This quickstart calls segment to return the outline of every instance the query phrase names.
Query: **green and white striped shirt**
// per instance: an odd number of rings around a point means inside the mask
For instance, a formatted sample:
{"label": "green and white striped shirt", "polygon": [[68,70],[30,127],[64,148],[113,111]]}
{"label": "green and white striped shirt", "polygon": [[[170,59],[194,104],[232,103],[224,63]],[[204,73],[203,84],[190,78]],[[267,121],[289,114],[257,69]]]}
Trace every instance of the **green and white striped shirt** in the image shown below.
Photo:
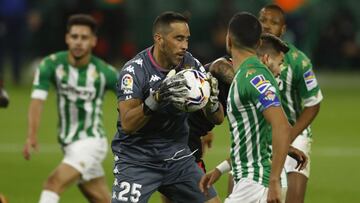
{"label": "green and white striped shirt", "polygon": [[[296,121],[305,107],[313,106],[321,102],[323,98],[321,91],[314,73],[312,67],[311,63],[304,53],[299,50],[292,44],[288,44],[290,50],[286,54],[284,58],[284,63],[281,70],[280,78],[277,78],[278,83],[280,91],[281,99],[282,104],[285,112],[291,125],[293,125]],[[301,136],[311,137],[312,135],[311,131],[310,126],[302,132]]]}
{"label": "green and white striped shirt", "polygon": [[40,64],[35,74],[31,98],[36,99],[46,100],[50,83],[54,85],[57,91],[57,98],[59,121],[59,129],[58,140],[62,145],[66,145],[80,139],[91,137],[104,137],[105,135],[102,118],[102,106],[105,90],[109,89],[115,92],[117,79],[117,72],[113,67],[96,57],[92,55],[89,64],[82,67],[74,67],[69,64],[68,59],[68,51],[53,54],[45,58]]}
{"label": "green and white striped shirt", "polygon": [[272,106],[281,106],[279,92],[276,81],[271,72],[267,69],[265,65],[261,63],[257,57],[253,56],[246,59],[240,66],[231,85],[227,101],[227,117],[229,122],[231,135],[231,148],[230,155],[232,166],[233,175],[236,182],[243,178],[249,178],[267,187],[268,185],[271,168],[271,156],[272,152],[271,147],[272,142],[271,127],[266,121],[262,113],[264,110]]}

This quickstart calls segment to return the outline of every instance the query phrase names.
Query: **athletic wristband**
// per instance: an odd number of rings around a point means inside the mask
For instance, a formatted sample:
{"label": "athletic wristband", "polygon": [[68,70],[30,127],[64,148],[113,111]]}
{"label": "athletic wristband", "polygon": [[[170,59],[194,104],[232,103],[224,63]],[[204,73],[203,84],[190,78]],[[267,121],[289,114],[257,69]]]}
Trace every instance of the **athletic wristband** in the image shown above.
{"label": "athletic wristband", "polygon": [[216,170],[217,168],[221,173],[222,174],[229,172],[231,169],[231,167],[227,160],[224,160],[223,162],[216,166]]}

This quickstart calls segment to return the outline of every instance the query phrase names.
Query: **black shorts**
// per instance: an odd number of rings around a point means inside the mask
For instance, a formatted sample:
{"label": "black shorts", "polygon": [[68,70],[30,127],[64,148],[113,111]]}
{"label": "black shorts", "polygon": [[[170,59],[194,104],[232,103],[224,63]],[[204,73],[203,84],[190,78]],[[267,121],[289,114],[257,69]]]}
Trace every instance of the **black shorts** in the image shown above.
{"label": "black shorts", "polygon": [[129,202],[135,202],[146,203],[154,191],[158,191],[169,199],[174,202],[181,202],[202,203],[216,196],[217,195],[215,189],[211,187],[207,196],[204,195],[199,189],[198,184],[201,178],[204,174],[195,161],[193,157],[189,157],[181,160],[175,161],[152,163],[147,162],[141,163],[131,163],[119,160],[115,165],[114,170],[115,180],[112,189],[112,203]]}

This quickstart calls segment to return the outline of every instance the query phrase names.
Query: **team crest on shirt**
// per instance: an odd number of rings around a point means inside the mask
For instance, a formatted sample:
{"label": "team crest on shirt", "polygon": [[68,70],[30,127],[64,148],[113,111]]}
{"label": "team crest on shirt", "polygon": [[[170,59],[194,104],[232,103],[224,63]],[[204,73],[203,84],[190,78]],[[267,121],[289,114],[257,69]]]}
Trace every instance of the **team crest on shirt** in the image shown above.
{"label": "team crest on shirt", "polygon": [[133,78],[130,74],[126,74],[122,77],[121,84],[121,90],[123,90],[125,94],[128,94],[132,92],[133,88]]}
{"label": "team crest on shirt", "polygon": [[296,51],[292,53],[292,56],[293,60],[296,60],[298,56],[298,52]]}
{"label": "team crest on shirt", "polygon": [[99,77],[99,73],[95,70],[97,69],[92,69],[94,70],[90,73],[91,77],[95,79]]}
{"label": "team crest on shirt", "polygon": [[262,94],[270,87],[272,86],[269,80],[265,80],[267,79],[261,74],[256,76],[250,81],[253,86]]}
{"label": "team crest on shirt", "polygon": [[317,86],[317,82],[314,72],[313,73],[312,69],[310,69],[303,74],[303,75],[307,90],[309,91],[313,89]]}
{"label": "team crest on shirt", "polygon": [[276,89],[274,87],[270,87],[269,89],[264,92],[264,93],[259,95],[259,101],[263,107],[265,109],[271,106],[280,106],[280,102],[278,97],[276,95]]}

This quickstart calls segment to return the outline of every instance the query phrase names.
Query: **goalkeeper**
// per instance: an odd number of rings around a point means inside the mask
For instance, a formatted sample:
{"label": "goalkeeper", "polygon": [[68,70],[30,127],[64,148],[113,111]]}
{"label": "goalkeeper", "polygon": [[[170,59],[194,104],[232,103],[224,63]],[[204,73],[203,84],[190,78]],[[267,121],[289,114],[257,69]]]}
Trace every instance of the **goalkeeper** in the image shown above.
{"label": "goalkeeper", "polygon": [[[117,125],[117,132],[112,142],[112,149],[115,156],[113,195],[112,202],[147,202],[152,193],[158,191],[171,200],[177,202],[220,202],[214,189],[210,188],[209,195],[203,195],[197,185],[204,173],[196,164],[191,151],[187,145],[189,130],[187,122],[188,114],[177,109],[174,105],[184,105],[185,87],[186,83],[183,75],[175,75],[175,71],[191,68],[204,72],[204,67],[187,51],[188,45],[188,39],[190,35],[187,19],[180,14],[173,12],[166,12],[157,17],[153,25],[153,33],[154,45],[146,49],[127,62],[121,71],[117,87],[119,118]],[[210,101],[204,109],[207,118],[215,124],[220,124],[224,118],[222,105],[217,101],[217,80],[209,75],[212,87]]]}

